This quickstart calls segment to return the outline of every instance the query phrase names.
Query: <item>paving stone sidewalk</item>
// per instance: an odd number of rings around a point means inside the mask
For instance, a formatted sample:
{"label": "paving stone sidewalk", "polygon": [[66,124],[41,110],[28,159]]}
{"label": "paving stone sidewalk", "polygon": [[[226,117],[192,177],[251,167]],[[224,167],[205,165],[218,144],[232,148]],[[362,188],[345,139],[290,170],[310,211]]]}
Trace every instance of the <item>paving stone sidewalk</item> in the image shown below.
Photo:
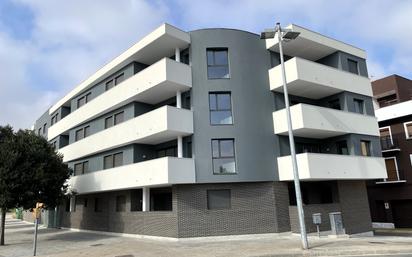
{"label": "paving stone sidewalk", "polygon": [[[84,257],[88,256],[105,257],[172,257],[177,256],[181,257],[228,256],[260,256],[264,257],[275,256],[342,256],[378,254],[384,256],[392,254],[405,254],[402,256],[412,256],[412,237],[386,236],[332,239],[311,237],[310,242],[311,249],[307,251],[300,250],[299,236],[289,236],[257,237],[251,236],[247,239],[237,240],[215,240],[205,239],[174,242],[168,241],[158,241],[123,237],[57,229],[49,229],[41,227],[39,231],[37,256],[70,257]],[[33,224],[28,223],[13,219],[8,216],[6,224],[6,246],[0,247],[0,257],[9,257],[32,256]]]}

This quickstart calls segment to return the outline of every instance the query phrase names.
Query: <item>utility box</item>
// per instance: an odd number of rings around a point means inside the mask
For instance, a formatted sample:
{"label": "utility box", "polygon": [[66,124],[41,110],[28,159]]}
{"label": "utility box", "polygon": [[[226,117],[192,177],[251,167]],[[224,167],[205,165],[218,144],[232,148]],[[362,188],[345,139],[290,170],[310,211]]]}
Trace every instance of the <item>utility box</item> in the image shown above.
{"label": "utility box", "polygon": [[313,224],[318,225],[322,224],[321,223],[321,213],[313,213],[312,216],[313,220]]}
{"label": "utility box", "polygon": [[341,212],[331,212],[333,213],[329,213],[330,222],[331,226],[331,230],[333,235],[341,235],[345,233]]}

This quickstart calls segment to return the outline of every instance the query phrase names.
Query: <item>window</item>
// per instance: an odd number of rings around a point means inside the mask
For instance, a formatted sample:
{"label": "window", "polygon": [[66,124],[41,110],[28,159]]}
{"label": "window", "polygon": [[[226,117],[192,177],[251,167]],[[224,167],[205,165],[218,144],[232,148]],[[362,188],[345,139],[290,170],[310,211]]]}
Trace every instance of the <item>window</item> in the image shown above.
{"label": "window", "polygon": [[47,129],[47,124],[46,122],[43,126],[43,134],[45,134]]}
{"label": "window", "polygon": [[390,158],[385,158],[385,164],[387,172],[388,178],[384,181],[398,181],[399,179],[399,174],[398,170],[396,157],[388,157]]}
{"label": "window", "polygon": [[57,150],[57,141],[55,141],[52,143],[53,149]]}
{"label": "window", "polygon": [[105,120],[105,129],[109,128],[113,126],[113,119],[111,115],[109,118],[108,116]]}
{"label": "window", "polygon": [[115,78],[115,85],[117,85],[123,81],[124,81],[124,73],[121,74]]}
{"label": "window", "polygon": [[231,99],[231,94],[229,93],[211,93],[210,92],[209,97],[210,120],[211,125],[220,125],[233,124],[232,112]]}
{"label": "window", "polygon": [[150,211],[172,211],[172,189],[170,188],[151,188],[150,191]]}
{"label": "window", "polygon": [[85,96],[82,97],[77,100],[77,108],[79,108],[83,106],[86,102],[86,100]]}
{"label": "window", "polygon": [[134,189],[136,190],[131,190],[131,203],[130,210],[133,211],[142,211],[143,195],[143,190],[141,189]]}
{"label": "window", "polygon": [[114,115],[114,125],[116,125],[124,121],[124,113],[123,111]]}
{"label": "window", "polygon": [[53,116],[52,115],[51,121],[51,125],[55,124],[56,122],[57,124],[58,118],[58,113],[56,114]]}
{"label": "window", "polygon": [[83,128],[81,129],[76,130],[75,135],[75,141],[76,141],[80,140],[84,138]]}
{"label": "window", "polygon": [[228,53],[228,49],[226,48],[217,48],[213,49],[207,49],[207,67],[208,79],[216,79],[229,78],[229,74]]}
{"label": "window", "polygon": [[122,212],[126,211],[126,197],[123,195],[121,195],[116,197],[116,212]]}
{"label": "window", "polygon": [[88,198],[83,198],[83,207],[85,207],[86,208],[88,204]]}
{"label": "window", "polygon": [[405,133],[407,139],[411,139],[412,137],[412,122],[406,122],[408,123],[404,123]]}
{"label": "window", "polygon": [[304,143],[296,142],[295,147],[296,149],[296,153],[319,153],[320,151],[320,146],[319,144],[309,143]]}
{"label": "window", "polygon": [[343,155],[349,155],[349,151],[347,145],[347,141],[340,141],[336,143],[337,147],[337,153]]}
{"label": "window", "polygon": [[104,169],[108,169],[120,166],[124,165],[123,164],[123,154],[122,152],[112,155],[108,155],[104,157]]}
{"label": "window", "polygon": [[361,155],[364,156],[371,156],[370,145],[370,141],[361,141]]}
{"label": "window", "polygon": [[79,163],[78,163],[74,165],[74,174],[75,176],[84,174],[88,172],[88,163],[89,165],[88,161],[83,162]]}
{"label": "window", "polygon": [[[316,204],[324,204],[335,203],[339,202],[338,192],[337,185],[336,181],[321,181],[317,182],[302,182],[301,184],[302,200],[305,205]],[[295,188],[293,182],[288,183],[289,196],[289,202],[291,206],[296,206]]]}
{"label": "window", "polygon": [[172,146],[172,147],[165,148],[157,150],[157,158],[160,158],[168,156],[171,157],[177,157],[177,150],[176,146]]}
{"label": "window", "polygon": [[234,139],[212,139],[212,151],[213,173],[216,174],[227,174],[236,173],[235,157],[234,144]]}
{"label": "window", "polygon": [[396,94],[392,94],[387,96],[379,98],[377,100],[378,103],[380,108],[387,106],[389,106],[398,102],[398,100]]}
{"label": "window", "polygon": [[226,209],[230,209],[231,207],[231,190],[227,189],[220,189],[218,190],[207,190],[207,208],[210,210]]}
{"label": "window", "polygon": [[329,101],[328,104],[329,108],[335,109],[337,110],[341,110],[340,101],[339,99],[334,99],[336,100]]}
{"label": "window", "polygon": [[361,114],[364,114],[364,101],[360,99],[355,99],[353,100],[354,102],[354,112]]}
{"label": "window", "polygon": [[114,87],[114,81],[112,80],[110,80],[106,82],[106,91],[109,90]]}
{"label": "window", "polygon": [[75,141],[81,140],[82,139],[90,135],[90,126],[86,126],[86,127],[76,130],[75,135]]}
{"label": "window", "polygon": [[101,198],[94,198],[94,211],[97,212],[101,212],[103,211],[102,200]]}
{"label": "window", "polygon": [[358,62],[354,60],[348,59],[348,71],[355,74],[359,74],[358,66]]}
{"label": "window", "polygon": [[41,129],[43,128],[39,128],[38,131],[38,135],[41,135]]}
{"label": "window", "polygon": [[396,147],[392,138],[390,126],[387,127],[381,128],[379,129],[380,135],[380,141],[382,149],[382,150],[386,150],[391,149]]}

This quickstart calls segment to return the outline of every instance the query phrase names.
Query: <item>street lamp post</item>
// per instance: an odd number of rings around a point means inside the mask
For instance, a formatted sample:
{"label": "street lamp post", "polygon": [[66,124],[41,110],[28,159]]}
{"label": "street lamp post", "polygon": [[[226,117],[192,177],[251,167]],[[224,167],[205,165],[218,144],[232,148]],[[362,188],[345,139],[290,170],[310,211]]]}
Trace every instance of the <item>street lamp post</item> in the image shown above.
{"label": "street lamp post", "polygon": [[[273,30],[266,31],[261,34],[261,39],[273,38],[277,35],[278,39],[280,59],[282,75],[284,98],[285,102],[285,106],[287,118],[288,132],[290,148],[292,162],[294,181],[296,199],[299,219],[301,240],[303,249],[308,249],[308,243],[305,223],[304,218],[304,213],[302,201],[300,185],[298,169],[297,164],[295,147],[291,118],[288,93],[286,82],[286,75],[284,62],[283,49],[282,42],[284,39],[291,40],[295,39],[299,34],[298,32],[294,32],[290,30],[284,29],[281,28],[280,23],[277,23],[275,29]],[[286,33],[282,35],[282,32],[286,32]]]}

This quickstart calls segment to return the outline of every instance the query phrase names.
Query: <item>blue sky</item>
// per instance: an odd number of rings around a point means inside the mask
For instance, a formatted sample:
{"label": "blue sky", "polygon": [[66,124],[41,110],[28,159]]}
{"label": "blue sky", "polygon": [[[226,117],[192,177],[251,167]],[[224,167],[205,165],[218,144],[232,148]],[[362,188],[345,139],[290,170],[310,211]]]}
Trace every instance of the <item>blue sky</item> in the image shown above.
{"label": "blue sky", "polygon": [[292,0],[285,1],[269,0],[214,0],[206,1],[184,0],[73,0],[69,1],[57,0],[0,0],[0,125],[10,124],[16,128],[29,128],[44,111],[76,85],[159,25],[166,22],[185,30],[190,30],[208,27],[224,27],[241,29],[258,33],[263,29],[273,27],[276,21],[285,24],[294,23],[357,46],[367,51],[369,73],[372,80],[395,73],[412,79],[412,1],[406,0],[347,0],[343,1],[321,0],[302,1]]}

